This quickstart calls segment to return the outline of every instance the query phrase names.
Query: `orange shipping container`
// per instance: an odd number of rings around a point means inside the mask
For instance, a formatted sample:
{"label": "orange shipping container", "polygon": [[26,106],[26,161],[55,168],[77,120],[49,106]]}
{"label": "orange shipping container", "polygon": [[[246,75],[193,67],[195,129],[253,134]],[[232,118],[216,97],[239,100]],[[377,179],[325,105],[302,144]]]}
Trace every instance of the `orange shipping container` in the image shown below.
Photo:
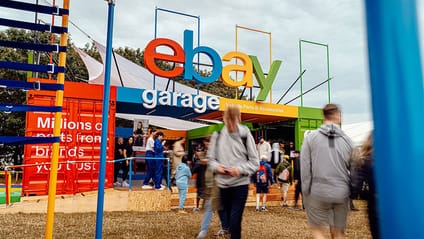
{"label": "orange shipping container", "polygon": [[[65,82],[61,127],[59,161],[59,165],[57,181],[57,194],[74,194],[80,192],[97,190],[99,168],[102,120],[103,86],[81,83]],[[22,194],[27,195],[48,195],[49,164],[44,164],[51,161],[52,144],[33,144],[25,145],[24,158],[24,164],[36,164],[36,166],[24,168]],[[42,112],[26,112],[26,136],[52,136],[54,124],[54,113]],[[114,145],[116,101],[116,87],[111,87],[111,94],[109,107],[107,147],[107,160],[114,160]],[[30,90],[28,94],[28,105],[55,106],[55,92]],[[105,188],[113,187],[113,163],[107,163]],[[44,82],[47,80],[39,80]]]}

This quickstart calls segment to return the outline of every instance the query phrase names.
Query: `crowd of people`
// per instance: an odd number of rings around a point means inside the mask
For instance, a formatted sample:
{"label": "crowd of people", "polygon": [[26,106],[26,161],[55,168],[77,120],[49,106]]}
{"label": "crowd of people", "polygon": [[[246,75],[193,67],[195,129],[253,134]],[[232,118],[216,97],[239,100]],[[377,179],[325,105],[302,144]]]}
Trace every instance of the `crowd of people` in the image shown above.
{"label": "crowd of people", "polygon": [[[305,210],[308,224],[314,238],[326,238],[328,226],[331,238],[343,238],[347,222],[348,211],[353,208],[352,199],[356,199],[365,183],[370,189],[368,209],[371,230],[373,238],[378,238],[378,230],[375,194],[372,170],[372,137],[370,136],[361,149],[361,153],[354,157],[354,147],[352,141],[340,128],[341,114],[339,107],[334,104],[328,104],[323,108],[324,122],[319,129],[305,132],[301,151],[297,150],[293,142],[269,142],[259,135],[257,145],[249,129],[241,123],[240,107],[233,105],[228,105],[223,117],[224,126],[220,132],[216,132],[197,145],[190,164],[184,146],[185,138],[179,138],[173,145],[171,176],[171,182],[177,186],[179,195],[178,213],[186,214],[184,207],[190,177],[195,174],[197,192],[196,205],[193,211],[203,210],[203,218],[197,239],[205,238],[214,212],[218,212],[222,229],[216,235],[234,238],[241,238],[243,213],[248,195],[249,184],[253,183],[256,188],[256,212],[267,212],[267,195],[271,186],[281,189],[281,206],[296,210]],[[164,144],[163,133],[152,130],[146,144],[146,161],[147,171],[142,188],[162,190],[163,160],[153,160],[154,157],[163,158]],[[122,138],[117,139],[115,158],[125,158],[133,155],[129,147],[133,141],[131,136],[125,145]],[[124,172],[122,186],[125,186],[128,161],[122,161],[116,163]],[[287,196],[290,186],[295,190],[294,203],[289,207]],[[154,181],[154,186],[149,185],[150,181]]]}

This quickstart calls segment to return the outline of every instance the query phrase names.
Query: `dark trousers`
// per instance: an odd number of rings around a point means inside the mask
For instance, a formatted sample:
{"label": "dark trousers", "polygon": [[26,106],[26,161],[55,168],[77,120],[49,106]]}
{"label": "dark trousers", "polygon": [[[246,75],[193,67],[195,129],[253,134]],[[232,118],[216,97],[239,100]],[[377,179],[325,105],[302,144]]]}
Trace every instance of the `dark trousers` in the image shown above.
{"label": "dark trousers", "polygon": [[121,164],[122,169],[123,171],[122,180],[125,181],[127,179],[129,171],[129,165],[127,165],[126,161],[122,161]]}
{"label": "dark trousers", "polygon": [[243,185],[239,186],[226,188],[220,188],[220,203],[223,208],[222,213],[223,222],[229,225],[229,230],[231,235],[231,239],[241,239],[241,229],[242,217],[248,193],[248,185]]}
{"label": "dark trousers", "polygon": [[121,168],[122,162],[120,161],[118,162],[114,162],[114,182],[115,182],[119,181],[117,180],[119,172],[119,171]]}
{"label": "dark trousers", "polygon": [[161,188],[161,183],[163,178],[163,174],[164,162],[163,160],[153,160],[154,166],[155,167],[154,174],[154,178],[155,188],[157,189]]}
{"label": "dark trousers", "polygon": [[[154,176],[155,170],[155,166],[154,161],[156,160],[151,159],[147,159],[145,160],[147,169],[146,172],[144,181],[144,185],[148,185],[150,181]],[[153,151],[147,151],[145,155],[147,157],[152,157],[154,156]]]}
{"label": "dark trousers", "polygon": [[[298,198],[299,200],[299,195],[300,195],[302,191],[301,190],[301,182],[299,179],[298,182],[295,187],[295,205],[293,206],[297,206]],[[302,207],[304,207],[303,204],[303,197],[302,200]]]}

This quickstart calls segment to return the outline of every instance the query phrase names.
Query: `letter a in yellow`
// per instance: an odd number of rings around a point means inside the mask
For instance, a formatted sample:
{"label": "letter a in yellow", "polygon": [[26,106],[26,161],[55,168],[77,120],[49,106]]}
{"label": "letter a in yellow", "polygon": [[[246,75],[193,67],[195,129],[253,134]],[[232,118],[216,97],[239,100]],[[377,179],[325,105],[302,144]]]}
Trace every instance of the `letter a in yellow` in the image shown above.
{"label": "letter a in yellow", "polygon": [[[242,61],[242,65],[234,64],[227,65],[223,67],[222,71],[221,78],[224,84],[229,87],[235,87],[244,86],[248,88],[253,88],[253,79],[252,77],[253,69],[251,60],[247,54],[240,52],[229,52],[222,57],[222,61],[227,61],[225,62],[231,61],[232,58],[240,59]],[[243,77],[241,81],[237,81],[230,76],[231,71],[239,72],[243,72]]]}

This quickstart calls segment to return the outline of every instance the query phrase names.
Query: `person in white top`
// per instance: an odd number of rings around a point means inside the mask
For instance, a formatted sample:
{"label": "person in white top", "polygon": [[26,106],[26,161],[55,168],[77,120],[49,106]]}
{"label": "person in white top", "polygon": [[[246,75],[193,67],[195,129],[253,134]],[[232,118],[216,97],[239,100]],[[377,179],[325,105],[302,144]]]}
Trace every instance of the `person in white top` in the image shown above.
{"label": "person in white top", "polygon": [[269,160],[271,157],[271,145],[266,141],[265,141],[263,137],[259,136],[259,142],[257,146],[258,155],[266,155]]}
{"label": "person in white top", "polygon": [[151,134],[147,141],[146,146],[146,154],[145,152],[146,160],[145,159],[147,168],[143,186],[141,187],[144,189],[153,189],[153,187],[149,185],[150,180],[153,179],[155,170],[154,163],[154,159],[148,159],[154,157],[154,143],[156,136],[156,130],[152,128],[151,133]]}

